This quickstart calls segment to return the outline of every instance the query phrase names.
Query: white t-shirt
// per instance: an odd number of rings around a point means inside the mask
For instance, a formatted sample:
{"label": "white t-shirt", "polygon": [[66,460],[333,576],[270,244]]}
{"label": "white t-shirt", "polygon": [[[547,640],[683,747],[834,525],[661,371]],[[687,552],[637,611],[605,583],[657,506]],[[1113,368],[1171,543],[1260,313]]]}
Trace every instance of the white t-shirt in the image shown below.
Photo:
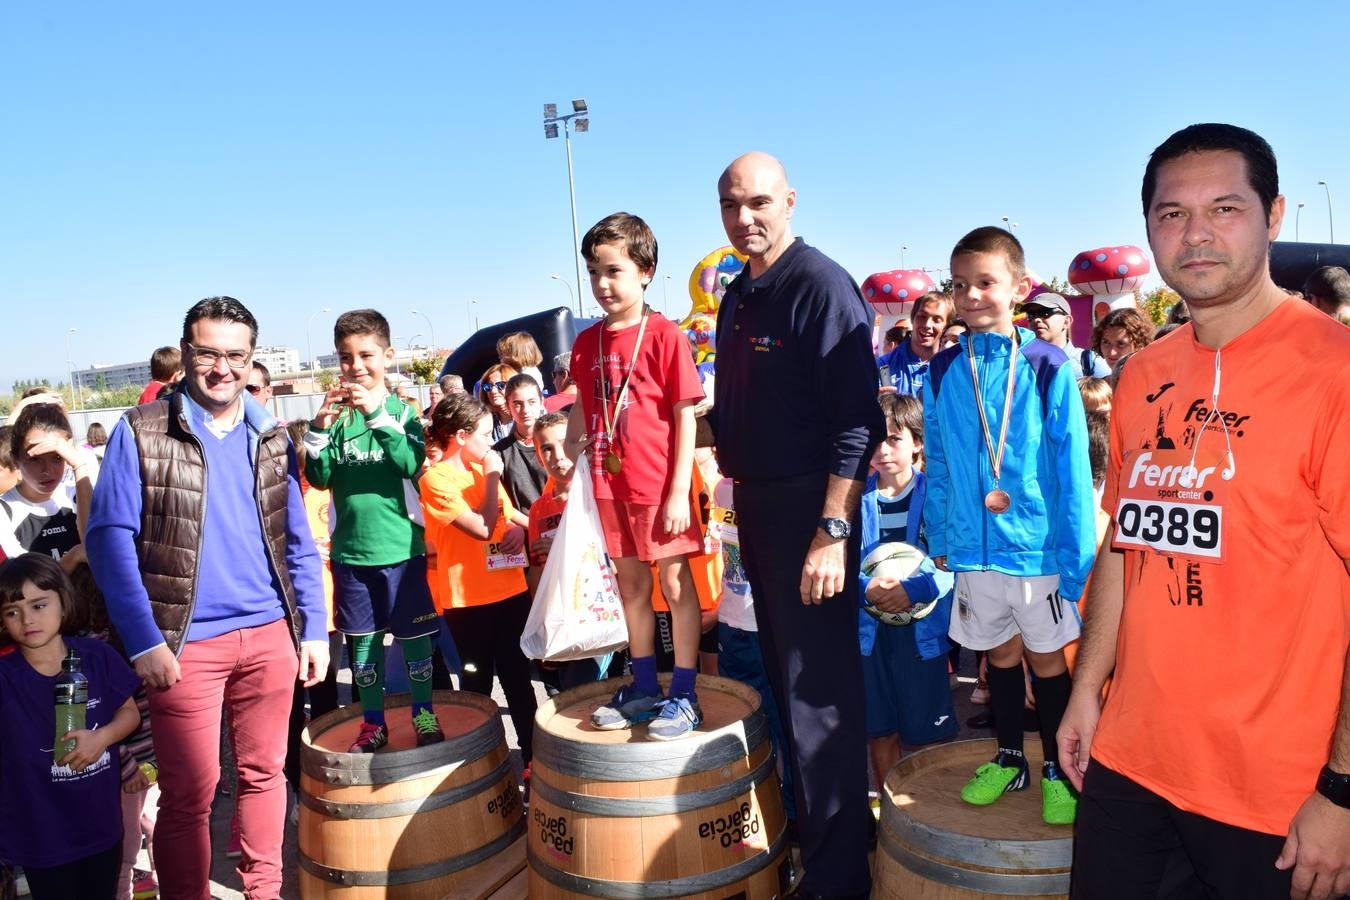
{"label": "white t-shirt", "polygon": [[24,497],[17,486],[0,497],[0,549],[8,559],[27,552],[47,553],[58,559],[81,543],[78,531],[75,504],[75,488],[73,483],[63,482],[48,500],[36,503]]}

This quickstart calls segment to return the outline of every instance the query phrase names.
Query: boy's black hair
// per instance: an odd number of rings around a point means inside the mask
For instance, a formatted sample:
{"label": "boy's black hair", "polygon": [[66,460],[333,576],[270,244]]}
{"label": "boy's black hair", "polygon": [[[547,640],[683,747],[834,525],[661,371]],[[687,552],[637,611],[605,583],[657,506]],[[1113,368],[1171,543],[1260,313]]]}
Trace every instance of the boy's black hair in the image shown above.
{"label": "boy's black hair", "polygon": [[16,463],[24,458],[28,434],[34,429],[59,432],[73,438],[73,431],[68,418],[60,406],[53,403],[34,403],[27,406],[21,411],[9,435],[10,441],[10,454]]}
{"label": "boy's black hair", "polygon": [[916,397],[898,393],[886,393],[880,396],[878,401],[887,424],[897,430],[908,429],[916,445],[922,445],[924,432],[923,405]]}
{"label": "boy's black hair", "polygon": [[431,414],[430,423],[426,431],[427,435],[437,446],[444,447],[460,431],[471,431],[475,429],[482,418],[492,414],[488,406],[468,393],[457,393],[448,395],[438,402]]}
{"label": "boy's black hair", "polygon": [[533,388],[542,400],[542,390],[537,380],[532,375],[522,372],[513,376],[507,381],[504,393],[508,395],[514,391],[524,388]]}
{"label": "boy's black hair", "polygon": [[256,346],[258,327],[256,319],[250,311],[237,299],[226,296],[217,296],[203,299],[194,304],[185,315],[182,334],[183,343],[190,343],[192,325],[202,319],[244,324],[250,329],[250,349]]}
{"label": "boy's black hair", "polygon": [[1007,260],[1009,269],[1015,281],[1025,277],[1026,269],[1024,250],[1019,240],[1009,231],[993,226],[984,226],[973,230],[961,238],[950,253],[952,258],[963,255],[981,253],[998,253],[1004,255]]}
{"label": "boy's black hair", "polygon": [[264,386],[270,386],[272,381],[269,369],[262,363],[255,360],[252,363],[252,368],[260,374],[262,378]]}
{"label": "boy's black hair", "polygon": [[613,244],[623,248],[630,259],[644,272],[654,272],[657,266],[658,250],[656,238],[647,223],[639,217],[625,212],[618,212],[606,217],[596,224],[586,233],[581,245],[582,256],[589,262],[594,262],[594,246],[601,244]]}
{"label": "boy's black hair", "polygon": [[1311,273],[1305,281],[1301,292],[1307,300],[1318,298],[1335,308],[1350,304],[1350,272],[1339,266],[1322,266]]}
{"label": "boy's black hair", "polygon": [[71,581],[58,562],[48,554],[28,552],[0,563],[0,607],[19,602],[23,599],[23,585],[29,582],[39,589],[53,591],[58,595],[61,609],[61,631],[65,631],[68,620],[75,611],[75,591]]}
{"label": "boy's black hair", "polygon": [[334,340],[335,346],[341,343],[344,338],[357,335],[368,335],[374,337],[385,349],[391,345],[391,332],[387,319],[377,310],[368,308],[348,311],[338,316],[334,326]]}
{"label": "boy's black hair", "polygon": [[17,470],[17,462],[13,455],[12,442],[13,426],[5,425],[0,425],[0,468],[11,470]]}
{"label": "boy's black hair", "polygon": [[560,412],[548,412],[538,417],[534,425],[534,433],[537,434],[543,429],[559,425],[566,426],[568,422],[568,416]]}
{"label": "boy's black hair", "polygon": [[1191,153],[1213,151],[1227,151],[1239,153],[1245,161],[1248,184],[1257,193],[1269,223],[1274,199],[1279,193],[1277,162],[1273,150],[1265,140],[1250,130],[1229,124],[1215,123],[1204,123],[1189,126],[1174,133],[1155,149],[1150,156],[1144,173],[1141,191],[1143,212],[1147,225],[1156,187],[1158,169],[1164,164]]}
{"label": "boy's black hair", "polygon": [[182,363],[180,347],[175,346],[164,346],[155,350],[150,357],[150,372],[152,380],[162,382],[168,382],[179,372]]}

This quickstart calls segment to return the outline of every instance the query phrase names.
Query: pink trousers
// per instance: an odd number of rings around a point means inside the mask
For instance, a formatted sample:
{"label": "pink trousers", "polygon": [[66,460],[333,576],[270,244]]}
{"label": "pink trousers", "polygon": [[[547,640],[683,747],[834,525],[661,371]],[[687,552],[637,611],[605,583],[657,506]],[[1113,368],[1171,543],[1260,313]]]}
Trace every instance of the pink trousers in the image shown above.
{"label": "pink trousers", "polygon": [[156,868],[162,897],[178,900],[209,900],[211,857],[209,818],[215,788],[220,776],[219,746],[222,708],[229,717],[238,773],[237,800],[243,853],[238,869],[248,900],[271,900],[280,896],[282,881],[282,846],[286,804],[284,766],[291,699],[298,668],[298,655],[285,619],[186,644],[179,658],[183,679],[168,689],[149,691],[154,746],[158,761],[161,793],[155,839]]}

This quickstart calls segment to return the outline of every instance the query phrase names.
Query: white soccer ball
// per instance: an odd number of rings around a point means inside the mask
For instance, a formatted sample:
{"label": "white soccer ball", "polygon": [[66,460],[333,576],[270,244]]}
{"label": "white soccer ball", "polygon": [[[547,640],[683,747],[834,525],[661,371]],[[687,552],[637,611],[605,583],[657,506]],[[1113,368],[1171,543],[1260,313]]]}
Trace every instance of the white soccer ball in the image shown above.
{"label": "white soccer ball", "polygon": [[[925,554],[917,548],[902,542],[888,542],[880,545],[865,557],[861,565],[862,573],[870,578],[879,577],[889,578],[900,581],[914,574],[925,559]],[[927,612],[929,607],[921,609],[912,608],[904,613],[891,613],[879,609],[864,598],[864,610],[883,624],[894,625],[907,625]]]}

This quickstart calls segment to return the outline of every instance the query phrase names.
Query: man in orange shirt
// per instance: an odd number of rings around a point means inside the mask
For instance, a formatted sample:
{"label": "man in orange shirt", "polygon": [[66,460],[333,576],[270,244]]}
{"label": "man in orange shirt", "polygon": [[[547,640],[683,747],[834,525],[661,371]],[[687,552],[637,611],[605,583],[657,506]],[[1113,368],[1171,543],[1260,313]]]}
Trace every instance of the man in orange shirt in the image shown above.
{"label": "man in orange shirt", "polygon": [[[1350,690],[1346,664],[1350,633],[1350,372],[1350,331],[1284,293],[1269,276],[1269,245],[1278,235],[1285,207],[1270,146],[1257,135],[1230,125],[1194,125],[1175,134],[1155,150],[1145,171],[1142,196],[1150,245],[1163,278],[1185,300],[1193,321],[1135,354],[1124,369],[1113,402],[1111,445],[1103,507],[1113,518],[1106,548],[1098,555],[1072,697],[1058,735],[1061,766],[1082,789],[1075,846],[1074,898],[1181,896],[1328,898],[1350,892]],[[1099,689],[1114,669],[1112,688],[1103,709]]]}

